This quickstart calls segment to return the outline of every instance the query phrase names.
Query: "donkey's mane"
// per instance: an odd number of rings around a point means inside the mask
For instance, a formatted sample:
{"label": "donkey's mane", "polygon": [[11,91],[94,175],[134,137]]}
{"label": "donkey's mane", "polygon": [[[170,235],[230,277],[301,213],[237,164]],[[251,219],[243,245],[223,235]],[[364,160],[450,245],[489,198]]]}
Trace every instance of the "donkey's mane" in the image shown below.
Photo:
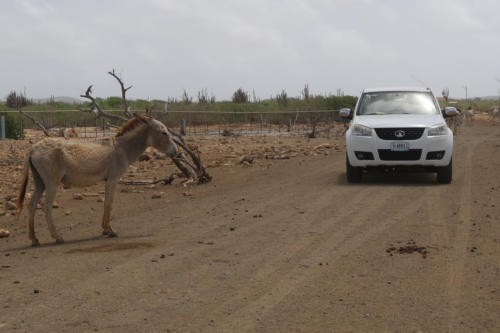
{"label": "donkey's mane", "polygon": [[137,116],[130,119],[122,125],[120,129],[118,131],[115,136],[118,137],[123,135],[133,130],[139,126],[145,123],[139,118],[153,118],[147,115],[140,115],[142,116]]}

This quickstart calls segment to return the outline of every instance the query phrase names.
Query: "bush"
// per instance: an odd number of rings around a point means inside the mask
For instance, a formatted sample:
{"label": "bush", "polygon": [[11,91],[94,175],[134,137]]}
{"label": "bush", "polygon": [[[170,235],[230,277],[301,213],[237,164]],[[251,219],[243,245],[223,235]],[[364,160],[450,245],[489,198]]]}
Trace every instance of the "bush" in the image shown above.
{"label": "bush", "polygon": [[19,139],[23,138],[23,131],[20,116],[16,114],[6,113],[0,113],[0,116],[4,116],[5,118],[6,134],[6,138],[13,139]]}
{"label": "bush", "polygon": [[232,102],[235,103],[241,104],[242,103],[247,103],[249,102],[249,98],[248,93],[243,90],[242,88],[238,88],[234,93],[232,97]]}
{"label": "bush", "polygon": [[11,91],[7,97],[6,100],[6,105],[11,108],[23,107],[28,105],[31,103],[30,102],[23,94],[19,93],[19,94],[14,91]]}
{"label": "bush", "polygon": [[276,100],[279,106],[286,107],[288,104],[288,98],[287,94],[285,90],[281,90],[283,91],[281,93],[276,95]]}
{"label": "bush", "polygon": [[122,99],[123,98],[118,97],[114,97],[112,96],[107,98],[104,104],[108,107],[114,109],[115,109],[119,108],[123,106]]}

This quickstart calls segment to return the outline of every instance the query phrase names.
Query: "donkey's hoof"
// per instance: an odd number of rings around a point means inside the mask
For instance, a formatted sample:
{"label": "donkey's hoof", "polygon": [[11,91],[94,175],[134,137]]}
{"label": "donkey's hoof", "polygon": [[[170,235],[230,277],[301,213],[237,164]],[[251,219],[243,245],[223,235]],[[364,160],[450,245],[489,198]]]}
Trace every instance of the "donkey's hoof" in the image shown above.
{"label": "donkey's hoof", "polygon": [[113,237],[117,237],[118,235],[112,230],[103,230],[102,234],[107,236],[111,238]]}
{"label": "donkey's hoof", "polygon": [[40,246],[40,244],[38,240],[39,239],[34,239],[36,240],[32,240],[32,242],[31,246],[34,247]]}
{"label": "donkey's hoof", "polygon": [[62,238],[57,238],[56,240],[56,244],[63,244],[64,243],[64,239]]}

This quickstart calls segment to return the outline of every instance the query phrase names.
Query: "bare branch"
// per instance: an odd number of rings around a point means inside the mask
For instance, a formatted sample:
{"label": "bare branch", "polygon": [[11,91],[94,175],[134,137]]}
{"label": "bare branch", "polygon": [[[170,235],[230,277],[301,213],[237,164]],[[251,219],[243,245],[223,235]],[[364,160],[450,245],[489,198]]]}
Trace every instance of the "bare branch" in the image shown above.
{"label": "bare branch", "polygon": [[195,165],[193,165],[186,160],[184,161],[193,168],[197,174],[198,183],[204,183],[209,182],[212,178],[205,169],[198,154],[192,151],[186,144],[181,134],[169,128],[168,127],[169,132],[174,136],[173,141],[185,151],[189,154]]}
{"label": "bare branch", "polygon": [[132,86],[125,88],[123,83],[121,79],[115,74],[115,70],[113,69],[113,70],[108,72],[108,74],[109,74],[115,78],[119,83],[121,88],[122,94],[122,98],[124,106],[124,113],[128,118],[132,118],[133,116],[128,105],[126,98],[126,93],[130,88],[131,90]]}
{"label": "bare branch", "polygon": [[121,127],[116,125],[111,124],[108,122],[106,122],[106,126],[112,128],[118,129]]}
{"label": "bare branch", "polygon": [[120,184],[129,185],[148,185],[157,184],[161,182],[162,182],[166,185],[169,184],[173,183],[172,182],[175,178],[175,174],[173,174],[164,178],[154,180],[150,181],[119,181]]}
{"label": "bare branch", "polygon": [[29,119],[35,123],[43,132],[47,137],[49,137],[51,136],[48,131],[43,125],[42,123],[37,120],[33,117],[24,112],[20,107],[17,107],[17,109],[21,114]]}
{"label": "bare branch", "polygon": [[89,99],[91,102],[90,109],[88,110],[81,110],[79,111],[86,112],[96,112],[98,116],[98,117],[102,117],[110,119],[118,120],[124,122],[128,120],[127,118],[121,117],[113,114],[107,113],[106,114],[98,104],[93,96],[91,95],[92,91],[92,85],[90,85],[87,89],[84,95],[80,95],[80,97]]}

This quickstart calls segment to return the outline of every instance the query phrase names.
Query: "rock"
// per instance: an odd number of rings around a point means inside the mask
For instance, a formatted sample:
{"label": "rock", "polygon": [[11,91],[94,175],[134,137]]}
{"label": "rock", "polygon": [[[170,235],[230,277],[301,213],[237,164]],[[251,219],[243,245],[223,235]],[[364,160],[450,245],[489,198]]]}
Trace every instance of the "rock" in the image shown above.
{"label": "rock", "polygon": [[87,192],[82,194],[84,195],[82,196],[89,197],[98,197],[99,195],[98,193],[94,192]]}
{"label": "rock", "polygon": [[246,164],[245,162],[249,163],[249,164],[253,163],[254,157],[250,155],[246,155],[248,156],[244,156],[241,158],[239,163]]}
{"label": "rock", "polygon": [[16,204],[10,201],[7,201],[5,204],[5,208],[8,210],[16,210],[17,208]]}
{"label": "rock", "polygon": [[155,152],[157,151],[153,152],[153,155],[156,159],[161,160],[165,160],[167,159],[167,155],[163,153],[159,152]]}
{"label": "rock", "polygon": [[103,197],[99,197],[97,200],[97,202],[102,203],[100,202],[104,202],[104,198]]}
{"label": "rock", "polygon": [[123,193],[127,193],[130,191],[128,189],[124,188],[123,189],[122,188],[120,192]]}
{"label": "rock", "polygon": [[313,148],[313,150],[322,149],[330,149],[334,147],[330,144],[328,143],[324,143],[322,144],[321,144]]}
{"label": "rock", "polygon": [[74,200],[83,200],[83,195],[80,193],[73,193],[73,196],[72,196]]}
{"label": "rock", "polygon": [[8,230],[4,229],[0,229],[0,238],[8,237],[10,236],[10,232]]}
{"label": "rock", "polygon": [[71,210],[67,210],[63,213],[67,216],[68,216],[72,214],[72,211]]}
{"label": "rock", "polygon": [[58,203],[55,201],[54,201],[52,205],[53,208],[59,208],[60,207]]}
{"label": "rock", "polygon": [[158,192],[160,193],[155,193],[152,195],[152,199],[158,199],[163,197],[165,193],[166,192]]}
{"label": "rock", "polygon": [[144,153],[145,154],[141,154],[138,158],[138,161],[149,161],[151,159],[151,155],[150,157],[149,155]]}
{"label": "rock", "polygon": [[192,193],[191,192],[187,192],[187,191],[182,194],[185,196],[192,196]]}

